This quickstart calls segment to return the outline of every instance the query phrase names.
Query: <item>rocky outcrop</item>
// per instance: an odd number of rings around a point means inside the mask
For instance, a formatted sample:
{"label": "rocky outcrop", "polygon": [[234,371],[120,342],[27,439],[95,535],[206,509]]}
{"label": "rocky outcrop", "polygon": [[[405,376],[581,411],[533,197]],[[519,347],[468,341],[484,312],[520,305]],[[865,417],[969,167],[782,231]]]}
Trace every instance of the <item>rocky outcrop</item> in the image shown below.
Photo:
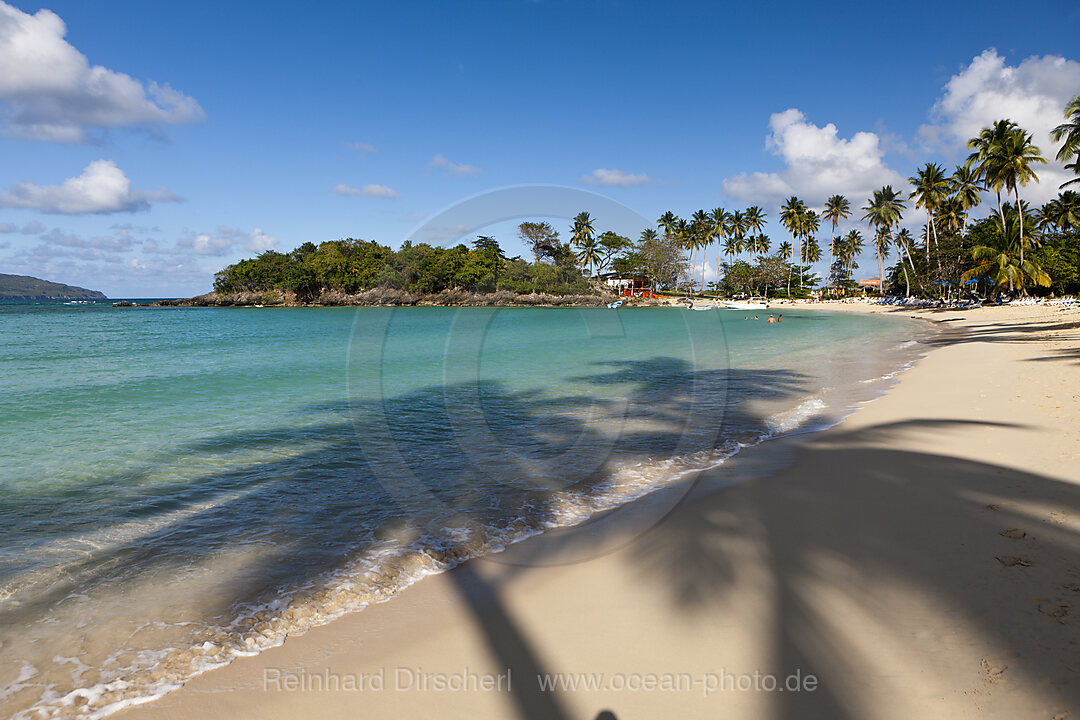
{"label": "rocky outcrop", "polygon": [[314,298],[298,298],[294,293],[283,291],[248,292],[227,294],[211,293],[186,299],[156,301],[153,305],[208,307],[256,307],[351,306],[446,306],[509,307],[513,306],[574,307],[601,306],[613,300],[615,296],[603,295],[578,295],[518,294],[508,291],[500,291],[493,293],[474,293],[463,289],[445,290],[437,294],[419,295],[398,289],[381,287],[355,294],[349,294],[336,291],[324,291]]}

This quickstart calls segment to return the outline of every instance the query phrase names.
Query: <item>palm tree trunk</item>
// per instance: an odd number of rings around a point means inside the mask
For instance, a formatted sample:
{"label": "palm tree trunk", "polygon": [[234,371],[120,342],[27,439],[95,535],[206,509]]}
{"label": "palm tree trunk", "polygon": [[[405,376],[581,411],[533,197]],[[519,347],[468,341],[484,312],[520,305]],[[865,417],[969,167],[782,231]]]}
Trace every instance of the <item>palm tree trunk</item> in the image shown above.
{"label": "palm tree trunk", "polygon": [[693,297],[694,271],[695,266],[693,259],[694,248],[692,246],[690,249],[690,259],[691,269],[689,273],[689,294],[691,298]]}
{"label": "palm tree trunk", "polygon": [[[1021,282],[1023,282],[1024,246],[1023,221],[1023,213],[1020,204],[1017,186],[1014,190],[1016,201],[1016,209],[1018,214],[1019,224],[1019,260],[1020,276]],[[1021,293],[1026,297],[1026,285],[1021,284]]]}
{"label": "palm tree trunk", "polygon": [[882,254],[878,251],[877,256],[879,268],[879,294],[884,298],[884,283],[883,260]]}

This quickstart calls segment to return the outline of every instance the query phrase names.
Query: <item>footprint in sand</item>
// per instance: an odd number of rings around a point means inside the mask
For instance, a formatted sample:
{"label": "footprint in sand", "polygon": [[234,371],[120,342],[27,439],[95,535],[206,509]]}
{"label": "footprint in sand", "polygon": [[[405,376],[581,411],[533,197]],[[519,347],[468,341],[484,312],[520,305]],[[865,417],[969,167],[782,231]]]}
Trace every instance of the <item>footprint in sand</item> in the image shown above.
{"label": "footprint in sand", "polygon": [[999,682],[1008,666],[1003,663],[993,662],[987,659],[983,659],[981,662],[981,667],[987,674],[987,679],[992,683]]}
{"label": "footprint in sand", "polygon": [[1013,529],[1005,530],[999,534],[1003,536],[1012,539],[1021,539],[1025,537],[1027,533],[1023,530],[1018,528]]}
{"label": "footprint in sand", "polygon": [[1039,605],[1039,611],[1051,618],[1062,618],[1066,616],[1070,610],[1070,606],[1066,605]]}
{"label": "footprint in sand", "polygon": [[1054,523],[1059,525],[1064,524],[1068,517],[1068,513],[1060,511],[1054,511],[1050,513],[1050,521]]}
{"label": "footprint in sand", "polygon": [[1032,562],[1026,558],[1018,556],[995,556],[1000,563],[1006,567],[1012,567],[1016,566],[1027,567],[1031,566]]}

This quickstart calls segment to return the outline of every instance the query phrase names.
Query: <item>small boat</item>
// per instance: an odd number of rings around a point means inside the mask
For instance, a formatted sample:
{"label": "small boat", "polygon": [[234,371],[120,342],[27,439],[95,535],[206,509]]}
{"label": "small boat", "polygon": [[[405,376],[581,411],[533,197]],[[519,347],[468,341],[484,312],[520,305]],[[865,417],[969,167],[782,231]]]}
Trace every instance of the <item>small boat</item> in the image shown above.
{"label": "small boat", "polygon": [[623,305],[623,300],[618,300],[607,304],[608,309],[614,309],[618,308]]}
{"label": "small boat", "polygon": [[724,303],[724,307],[728,309],[739,310],[761,310],[768,309],[769,306],[767,302],[750,300],[746,301],[729,301]]}

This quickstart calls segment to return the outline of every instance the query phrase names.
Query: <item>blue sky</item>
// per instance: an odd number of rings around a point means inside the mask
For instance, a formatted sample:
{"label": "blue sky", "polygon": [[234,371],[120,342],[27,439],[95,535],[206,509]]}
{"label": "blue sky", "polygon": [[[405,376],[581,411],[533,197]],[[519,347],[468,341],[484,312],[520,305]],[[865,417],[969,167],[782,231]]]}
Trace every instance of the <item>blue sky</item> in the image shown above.
{"label": "blue sky", "polygon": [[[636,235],[635,216],[652,221],[667,209],[686,216],[698,208],[764,206],[774,221],[778,202],[794,192],[815,208],[836,191],[861,207],[870,188],[909,177],[926,160],[955,164],[971,131],[1007,115],[1027,126],[1049,157],[1056,151],[1045,136],[1070,96],[1080,93],[1080,6],[1073,2],[888,4],[563,2],[289,4],[272,2],[0,2],[0,272],[34,275],[102,290],[111,296],[180,296],[208,291],[214,270],[264,249],[352,236],[396,246],[405,238],[455,244],[461,231],[486,227],[512,254],[523,253],[509,220],[447,224],[441,211],[477,194],[512,186],[547,183],[582,190],[582,211],[596,192],[629,209],[608,219],[612,229]],[[1035,203],[1050,198],[1063,171],[1053,162],[1027,196]],[[566,225],[541,201],[534,214]],[[867,255],[858,276],[876,275],[876,263]],[[775,243],[787,238],[775,222],[766,229]],[[910,210],[905,220],[918,225],[921,215]]]}

